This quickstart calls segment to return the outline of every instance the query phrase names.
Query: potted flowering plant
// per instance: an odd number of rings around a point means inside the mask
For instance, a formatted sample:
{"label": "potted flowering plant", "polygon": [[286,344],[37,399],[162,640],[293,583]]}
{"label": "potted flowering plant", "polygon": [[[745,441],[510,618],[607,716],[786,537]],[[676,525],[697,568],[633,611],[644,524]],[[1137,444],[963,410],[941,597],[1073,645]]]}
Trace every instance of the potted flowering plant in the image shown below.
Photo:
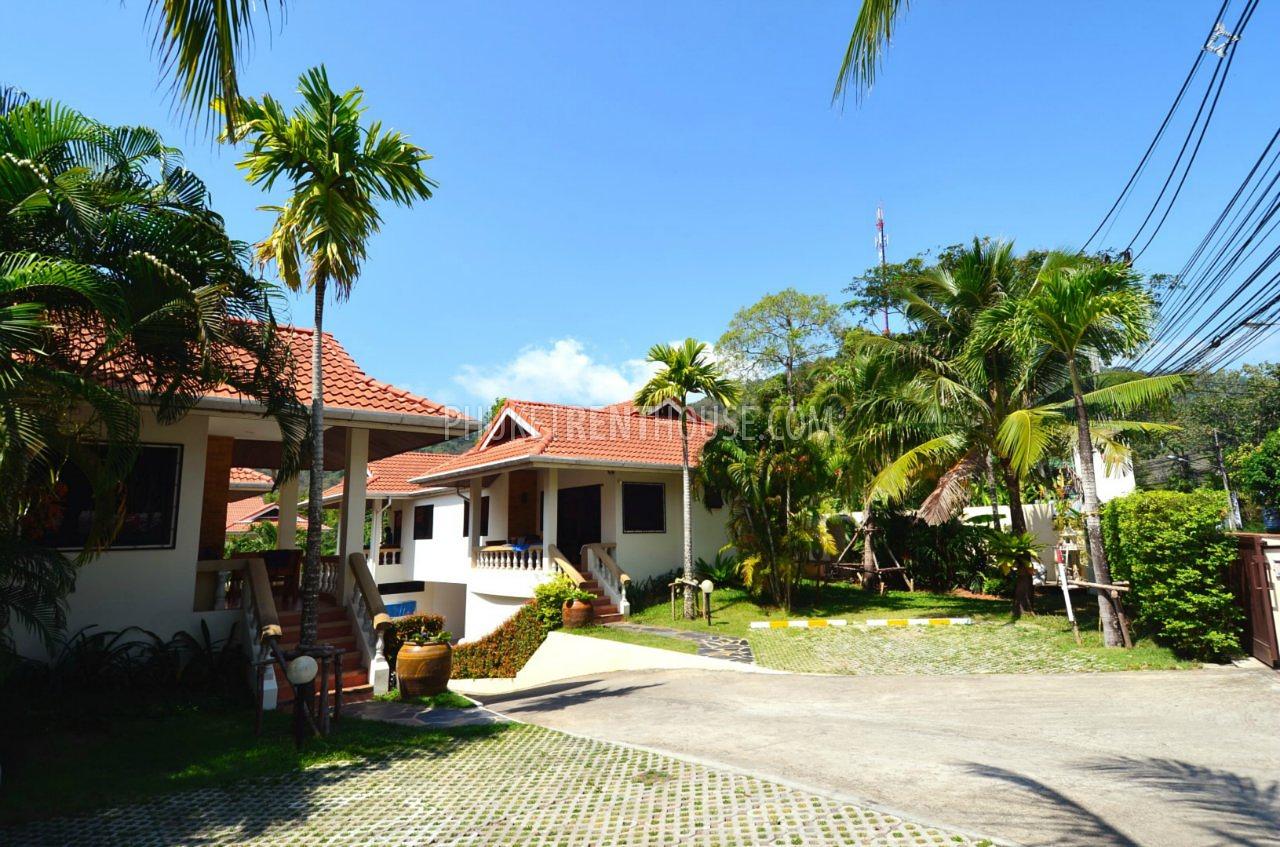
{"label": "potted flowering plant", "polygon": [[593,594],[581,589],[575,588],[567,592],[562,608],[562,624],[565,629],[571,629],[589,624],[593,616],[593,609],[591,603],[595,598]]}
{"label": "potted flowering plant", "polygon": [[424,629],[402,635],[403,640],[396,657],[396,670],[399,688],[402,697],[422,697],[436,695],[446,690],[452,669],[452,635],[447,631],[432,632]]}

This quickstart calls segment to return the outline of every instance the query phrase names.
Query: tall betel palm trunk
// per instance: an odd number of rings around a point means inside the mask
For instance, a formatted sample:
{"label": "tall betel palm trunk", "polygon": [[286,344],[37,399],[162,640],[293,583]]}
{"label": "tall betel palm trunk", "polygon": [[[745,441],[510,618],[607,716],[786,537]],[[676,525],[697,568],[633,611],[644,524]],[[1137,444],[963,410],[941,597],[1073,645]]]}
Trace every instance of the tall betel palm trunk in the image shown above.
{"label": "tall betel palm trunk", "polygon": [[[1072,355],[1067,358],[1076,417],[1077,445],[1087,546],[1095,580],[1102,584],[1111,584],[1111,576],[1101,533],[1100,506],[1093,457],[1093,443],[1088,415],[1083,397],[1084,393],[1078,371],[1076,357]],[[1121,646],[1124,642],[1122,624],[1110,599],[1099,590],[1097,598],[1105,646]]]}
{"label": "tall betel palm trunk", "polygon": [[649,350],[648,361],[660,364],[662,368],[637,392],[633,401],[640,408],[656,408],[668,400],[678,403],[682,459],[682,513],[683,523],[681,571],[686,582],[683,593],[685,618],[694,618],[694,577],[692,525],[691,457],[688,422],[688,402],[691,394],[700,394],[725,406],[735,403],[739,394],[737,386],[723,374],[719,367],[705,356],[706,344],[687,338],[680,346],[657,344]]}
{"label": "tall betel palm trunk", "polygon": [[319,567],[321,554],[323,517],[324,439],[323,362],[323,320],[325,285],[321,280],[314,286],[314,332],[312,344],[312,362],[310,428],[312,436],[308,490],[308,528],[303,575],[300,642],[305,645],[314,644],[318,637],[318,598],[320,579]]}
{"label": "tall betel palm trunk", "polygon": [[686,405],[681,404],[680,421],[682,445],[682,560],[683,572],[686,583],[683,594],[684,614],[687,620],[694,617],[694,590],[691,583],[695,578],[693,563],[692,525],[692,502],[689,443]]}
{"label": "tall betel palm trunk", "polygon": [[380,229],[379,199],[406,206],[431,196],[432,183],[421,166],[431,157],[399,133],[383,129],[379,123],[363,124],[362,91],[356,87],[340,95],[333,91],[323,66],[304,73],[298,86],[303,103],[290,114],[273,98],[239,101],[237,110],[243,118],[230,137],[250,141],[251,148],[238,166],[246,170],[248,182],[270,188],[281,178],[291,184],[292,192],[282,207],[265,207],[278,214],[272,233],[256,247],[260,262],[274,264],[286,285],[296,291],[306,287],[313,291],[315,328],[312,347],[311,428],[312,444],[308,501],[308,530],[302,589],[301,644],[308,647],[317,641],[324,463],[323,326],[324,299],[331,283],[336,300],[346,299],[358,278],[370,238]]}

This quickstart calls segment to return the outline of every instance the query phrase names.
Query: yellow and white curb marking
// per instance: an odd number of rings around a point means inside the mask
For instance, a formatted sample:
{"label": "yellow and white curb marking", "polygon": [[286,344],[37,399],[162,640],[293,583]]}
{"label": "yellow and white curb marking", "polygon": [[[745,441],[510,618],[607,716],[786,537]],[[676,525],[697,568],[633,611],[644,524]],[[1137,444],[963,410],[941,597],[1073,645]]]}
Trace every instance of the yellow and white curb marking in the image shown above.
{"label": "yellow and white curb marking", "polygon": [[844,627],[849,623],[843,619],[804,619],[802,620],[790,620],[750,622],[750,628],[755,629],[815,628],[836,627]]}
{"label": "yellow and white curb marking", "polygon": [[872,619],[865,621],[865,626],[870,627],[944,626],[971,625],[973,619],[966,617],[958,617],[956,618],[918,618],[896,619]]}
{"label": "yellow and white curb marking", "polygon": [[[972,625],[972,619],[965,616],[956,618],[910,618],[888,619],[871,619],[862,623],[867,627],[949,626]],[[799,620],[759,621],[749,623],[750,629],[786,629],[790,628],[809,629],[832,627],[844,627],[848,625],[848,621],[844,619],[803,619]]]}

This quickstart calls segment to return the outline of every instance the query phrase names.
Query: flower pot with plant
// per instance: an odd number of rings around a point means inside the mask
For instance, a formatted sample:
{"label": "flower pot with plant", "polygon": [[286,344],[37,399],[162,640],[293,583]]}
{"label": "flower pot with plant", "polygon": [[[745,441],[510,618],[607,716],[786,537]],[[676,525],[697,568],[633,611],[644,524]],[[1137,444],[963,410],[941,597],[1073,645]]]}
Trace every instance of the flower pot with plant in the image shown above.
{"label": "flower pot with plant", "polygon": [[396,667],[399,690],[402,697],[409,698],[432,696],[446,691],[452,668],[451,634],[447,631],[435,632],[421,630],[403,635],[403,642],[397,653]]}
{"label": "flower pot with plant", "polygon": [[590,624],[593,616],[593,609],[591,603],[595,598],[590,592],[575,588],[573,591],[569,592],[562,607],[562,624],[565,629],[572,629]]}

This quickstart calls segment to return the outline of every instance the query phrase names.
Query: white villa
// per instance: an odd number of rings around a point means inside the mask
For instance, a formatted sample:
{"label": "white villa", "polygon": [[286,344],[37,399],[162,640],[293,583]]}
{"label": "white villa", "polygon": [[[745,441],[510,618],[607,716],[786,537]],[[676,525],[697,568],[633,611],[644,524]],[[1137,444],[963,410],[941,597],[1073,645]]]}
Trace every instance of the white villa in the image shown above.
{"label": "white villa", "polygon": [[[276,420],[264,416],[263,406],[225,387],[209,392],[182,420],[166,426],[144,409],[140,455],[127,487],[126,515],[112,547],[81,568],[68,602],[69,634],[90,626],[102,631],[140,627],[166,638],[181,630],[198,633],[203,622],[217,639],[235,632],[254,658],[262,658],[258,645],[272,637],[285,650],[299,639],[296,581],[297,478],[279,484],[277,555],[228,561],[223,559],[229,520],[228,507],[269,489],[274,481],[246,469],[279,469],[281,462],[281,434]],[[322,640],[349,647],[344,685],[385,687],[386,670],[378,627],[385,619],[385,609],[368,571],[351,568],[350,554],[363,552],[366,466],[376,461],[474,431],[475,423],[455,410],[368,376],[332,336],[325,336],[325,470],[342,470],[353,483],[340,501],[339,554],[325,560],[320,632]],[[70,481],[57,524],[52,528],[50,542],[73,553],[82,547],[93,504],[85,486]],[[294,356],[297,397],[309,404],[313,330],[280,326]],[[45,650],[28,630],[17,625],[11,633],[20,654],[43,659]],[[269,707],[277,700],[274,673],[268,667],[264,700]]]}
{"label": "white villa", "polygon": [[[680,565],[682,536],[681,447],[677,410],[671,403],[654,410],[637,410],[628,402],[599,409],[509,399],[480,436],[475,447],[463,454],[407,453],[371,463],[364,494],[372,502],[374,528],[368,558],[383,599],[392,611],[442,614],[446,629],[471,641],[492,631],[532,597],[536,585],[563,572],[598,592],[597,619],[608,621],[628,614],[627,584],[668,573]],[[694,557],[711,558],[727,541],[726,514],[716,497],[710,496],[693,503]],[[694,459],[715,428],[691,413],[690,444]],[[326,504],[346,495],[343,484],[326,491]]]}
{"label": "white villa", "polygon": [[[414,611],[441,614],[451,632],[470,640],[486,635],[531,599],[536,585],[561,572],[597,595],[596,612],[605,622],[628,614],[627,585],[678,567],[682,538],[681,439],[675,406],[636,411],[628,402],[601,409],[509,400],[466,454],[422,453],[418,449],[477,431],[466,415],[366,375],[335,339],[325,336],[325,470],[343,470],[344,483],[327,492],[325,502],[338,506],[338,552],[323,558],[319,640],[348,649],[341,684],[347,691],[386,691],[389,676],[381,632],[393,615]],[[208,626],[215,639],[234,637],[263,668],[262,701],[268,709],[293,696],[266,660],[272,648],[291,649],[300,637],[298,530],[306,525],[298,513],[298,479],[275,482],[282,455],[280,427],[257,402],[224,387],[205,395],[183,419],[167,426],[144,409],[141,453],[128,485],[123,527],[110,548],[81,568],[68,602],[70,634],[87,627],[113,632],[136,626],[163,637]],[[71,552],[81,548],[94,506],[88,492],[70,484],[49,541]],[[693,508],[695,555],[711,557],[727,542],[724,510],[711,496]],[[225,560],[227,535],[245,531],[257,520],[276,521],[278,550]],[[280,327],[294,354],[297,398],[309,402],[312,330]],[[16,626],[11,633],[21,654],[42,659],[47,653],[28,630]],[[694,458],[715,428],[691,414],[690,444]],[[370,549],[365,549],[365,516],[371,508],[375,520]],[[275,486],[279,502],[262,499]]]}

